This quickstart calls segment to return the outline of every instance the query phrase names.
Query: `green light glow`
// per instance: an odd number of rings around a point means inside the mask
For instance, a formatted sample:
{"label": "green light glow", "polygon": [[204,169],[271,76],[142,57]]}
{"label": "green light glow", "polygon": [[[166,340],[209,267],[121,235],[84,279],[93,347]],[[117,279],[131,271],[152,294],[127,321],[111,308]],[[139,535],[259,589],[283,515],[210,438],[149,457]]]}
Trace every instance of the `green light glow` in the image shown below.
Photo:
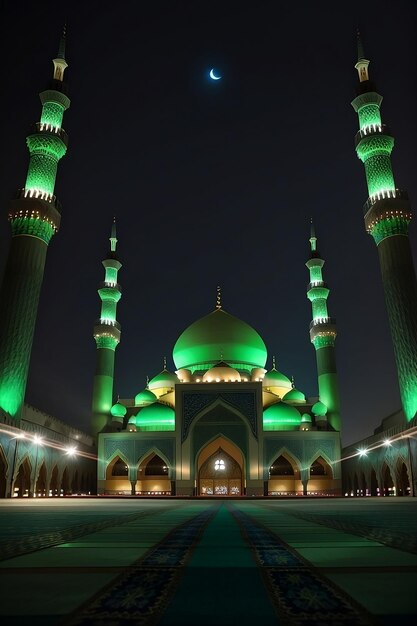
{"label": "green light glow", "polygon": [[393,217],[384,219],[375,224],[370,232],[374,240],[377,245],[382,241],[388,237],[399,235],[408,235],[408,227],[409,221],[403,217]]}
{"label": "green light glow", "polygon": [[29,218],[15,218],[11,220],[11,226],[12,236],[28,235],[39,238],[48,244],[55,232],[54,228],[50,224],[39,219]]}
{"label": "green light glow", "polygon": [[327,318],[328,314],[327,303],[325,299],[319,299],[317,300],[313,300],[312,302],[312,306],[313,320],[315,320],[321,318]]}
{"label": "green light glow", "polygon": [[334,347],[335,343],[335,334],[333,333],[328,334],[317,335],[314,339],[313,344],[316,350],[327,347]]}
{"label": "green light glow", "polygon": [[215,311],[191,324],[181,335],[174,346],[173,357],[177,369],[185,368],[192,369],[198,369],[202,364],[215,365],[221,358],[238,370],[237,364],[245,364],[245,368],[250,367],[264,367],[267,357],[267,352],[264,342],[257,332],[243,321],[233,316],[221,309],[216,309]]}
{"label": "green light glow", "polygon": [[390,157],[387,155],[376,155],[367,159],[364,163],[367,182],[368,190],[370,196],[386,191],[395,189],[395,183],[391,167]]}
{"label": "green light glow", "polygon": [[98,290],[99,295],[102,300],[106,300],[115,302],[116,303],[120,300],[121,296],[121,295],[120,291],[111,287],[103,287]]}
{"label": "green light glow", "polygon": [[322,275],[322,270],[321,266],[310,266],[310,282],[320,282],[323,280]]}
{"label": "green light glow", "polygon": [[113,337],[109,336],[98,336],[96,337],[95,337],[97,348],[109,349],[114,351],[118,345],[118,341]]}
{"label": "green light glow", "polygon": [[135,423],[138,430],[143,431],[175,431],[175,413],[170,407],[156,402],[140,410],[135,419]]}
{"label": "green light glow", "polygon": [[301,415],[295,408],[287,404],[281,402],[268,407],[263,414],[263,429],[267,431],[278,430],[298,430],[301,423]]}
{"label": "green light glow", "polygon": [[126,414],[127,410],[125,406],[119,403],[117,403],[112,406],[110,411],[113,417],[124,417]]}
{"label": "green light glow", "polygon": [[49,156],[35,154],[31,156],[25,186],[26,190],[41,191],[53,195],[57,170],[57,163],[56,159]]}
{"label": "green light glow", "polygon": [[116,320],[116,302],[108,300],[103,300],[102,303],[101,309],[101,313],[100,317],[105,320],[114,321]]}
{"label": "green light glow", "polygon": [[116,268],[110,267],[106,267],[105,272],[105,282],[113,283],[117,283],[117,277],[118,271]]}
{"label": "green light glow", "polygon": [[360,129],[373,124],[377,125],[381,125],[381,118],[380,111],[379,107],[375,104],[368,104],[368,105],[361,107],[358,111]]}
{"label": "green light glow", "polygon": [[55,102],[45,102],[42,109],[41,119],[41,123],[45,124],[49,124],[55,127],[60,128],[62,124],[63,116],[65,109],[62,105]]}

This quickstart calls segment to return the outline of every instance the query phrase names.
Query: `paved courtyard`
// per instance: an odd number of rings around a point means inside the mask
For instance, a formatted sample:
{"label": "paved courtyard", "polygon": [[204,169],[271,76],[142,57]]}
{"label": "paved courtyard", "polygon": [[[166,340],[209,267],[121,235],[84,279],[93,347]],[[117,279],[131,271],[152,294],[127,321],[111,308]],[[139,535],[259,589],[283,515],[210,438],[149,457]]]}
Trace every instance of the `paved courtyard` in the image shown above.
{"label": "paved courtyard", "polygon": [[0,620],[9,626],[68,625],[117,626],[125,624],[196,625],[219,626],[237,624],[333,625],[392,624],[402,626],[414,624],[417,613],[417,500],[409,498],[385,498],[297,500],[222,499],[149,499],[61,498],[56,499],[0,501],[0,583],[1,587]]}

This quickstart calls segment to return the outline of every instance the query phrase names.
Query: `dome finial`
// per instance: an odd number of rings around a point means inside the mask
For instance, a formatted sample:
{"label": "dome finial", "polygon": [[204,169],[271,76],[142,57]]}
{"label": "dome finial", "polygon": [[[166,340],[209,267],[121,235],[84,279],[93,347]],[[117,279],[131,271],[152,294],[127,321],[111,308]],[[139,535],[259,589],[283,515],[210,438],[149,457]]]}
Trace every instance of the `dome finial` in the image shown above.
{"label": "dome finial", "polygon": [[167,369],[166,364],[167,366],[167,359],[165,355],[163,358],[163,369],[165,370]]}
{"label": "dome finial", "polygon": [[150,386],[149,385],[149,375],[146,375],[146,387]]}
{"label": "dome finial", "polygon": [[292,374],[291,379],[291,385],[293,389],[295,388],[295,384],[294,377]]}
{"label": "dome finial", "polygon": [[220,309],[222,308],[221,301],[221,288],[218,284],[217,288],[216,305],[216,309]]}
{"label": "dome finial", "polygon": [[272,369],[274,369],[275,371],[276,367],[276,362],[275,355],[273,355],[272,358]]}

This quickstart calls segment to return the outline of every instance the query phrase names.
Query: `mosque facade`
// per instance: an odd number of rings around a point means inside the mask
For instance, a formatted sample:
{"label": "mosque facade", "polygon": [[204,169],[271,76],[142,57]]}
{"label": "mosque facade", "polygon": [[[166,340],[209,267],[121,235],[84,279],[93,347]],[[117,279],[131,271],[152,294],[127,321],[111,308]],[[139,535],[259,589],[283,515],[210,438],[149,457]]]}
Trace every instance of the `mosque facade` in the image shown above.
{"label": "mosque facade", "polygon": [[[97,355],[93,386],[91,434],[87,435],[27,405],[25,395],[34,331],[48,247],[60,224],[60,205],[54,193],[58,164],[67,151],[68,138],[62,126],[64,112],[70,105],[64,78],[66,68],[64,32],[54,66],[51,86],[40,94],[43,114],[26,139],[30,157],[26,182],[9,207],[12,240],[1,287],[0,310],[0,496],[62,495],[79,491],[116,495],[207,496],[338,496],[347,491],[361,496],[361,488],[342,483],[341,416],[335,355],[336,325],[327,308],[329,289],[323,277],[324,262],[318,250],[316,233],[311,225],[307,297],[311,304],[310,340],[316,353],[318,397],[307,397],[268,355],[264,340],[252,326],[223,309],[219,288],[215,307],[181,332],[171,352],[176,371],[169,371],[166,366],[147,383],[146,388],[114,402],[114,380],[117,347],[122,336],[117,318],[117,307],[121,297],[116,225],[112,226],[108,256],[103,262],[104,278],[98,289],[102,309],[93,329]],[[415,429],[417,393],[417,283],[407,234],[411,213],[406,192],[395,187],[390,158],[394,140],[380,118],[381,97],[368,77],[368,62],[359,41],[358,63],[359,89],[352,104],[359,117],[359,130],[355,139],[357,155],[364,164],[369,193],[364,209],[365,227],[377,245],[400,386],[402,409],[396,424],[396,441],[409,438]],[[414,495],[412,448],[389,441],[390,467],[398,467],[397,494],[407,491]],[[358,468],[367,455],[351,452],[348,475],[373,475]],[[384,495],[385,470],[374,472]],[[382,436],[393,424],[383,422],[377,436]],[[97,487],[91,485],[92,472],[97,470]],[[68,459],[77,449],[78,466]]]}

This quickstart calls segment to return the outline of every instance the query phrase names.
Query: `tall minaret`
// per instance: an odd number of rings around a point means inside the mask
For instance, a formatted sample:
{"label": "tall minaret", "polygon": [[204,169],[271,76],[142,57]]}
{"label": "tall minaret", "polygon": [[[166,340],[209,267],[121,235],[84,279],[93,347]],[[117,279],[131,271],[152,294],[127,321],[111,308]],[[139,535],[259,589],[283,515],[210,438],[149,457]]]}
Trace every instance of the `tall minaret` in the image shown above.
{"label": "tall minaret", "polygon": [[48,89],[40,93],[42,110],[40,122],[34,124],[26,140],[30,157],[25,185],[10,204],[8,217],[11,225],[12,239],[0,294],[0,408],[18,421],[24,400],[32,345],[48,245],[52,237],[58,230],[60,222],[60,206],[54,193],[58,162],[66,154],[68,138],[61,125],[64,112],[71,105],[63,78],[67,64],[65,58],[65,30],[61,38],[57,58],[53,59],[54,73]]}
{"label": "tall minaret", "polygon": [[319,394],[320,399],[328,408],[327,417],[329,425],[336,431],[341,431],[340,404],[335,355],[336,321],[328,316],[327,301],[329,290],[323,280],[322,273],[324,262],[317,249],[317,240],[312,222],[310,240],[311,255],[306,264],[310,274],[310,282],[308,286],[307,296],[312,305],[312,315],[313,319],[310,325],[310,338],[316,350]]}
{"label": "tall minaret", "polygon": [[376,91],[373,83],[369,80],[368,67],[370,62],[364,56],[362,44],[358,34],[358,60],[355,66],[359,75],[358,95],[351,104],[358,114],[360,129],[355,138],[356,151],[359,158],[364,163],[369,196],[364,206],[365,227],[377,245],[391,333],[396,361],[402,405],[407,421],[411,420],[416,414],[417,408],[417,284],[408,235],[408,225],[411,219],[411,212],[407,192],[396,188],[393,175],[390,157],[394,141],[388,128],[381,121],[380,109],[382,98]]}
{"label": "tall minaret", "polygon": [[96,368],[93,387],[92,412],[92,424],[91,429],[93,436],[97,436],[101,431],[105,430],[111,419],[110,410],[113,404],[113,385],[115,350],[120,341],[121,328],[116,319],[117,304],[121,297],[121,287],[117,280],[118,272],[122,265],[116,255],[117,238],[116,233],[116,224],[114,220],[112,227],[110,239],[110,250],[107,257],[102,263],[105,269],[105,281],[99,285],[98,293],[102,301],[100,318],[94,324],[94,336],[97,348]]}

